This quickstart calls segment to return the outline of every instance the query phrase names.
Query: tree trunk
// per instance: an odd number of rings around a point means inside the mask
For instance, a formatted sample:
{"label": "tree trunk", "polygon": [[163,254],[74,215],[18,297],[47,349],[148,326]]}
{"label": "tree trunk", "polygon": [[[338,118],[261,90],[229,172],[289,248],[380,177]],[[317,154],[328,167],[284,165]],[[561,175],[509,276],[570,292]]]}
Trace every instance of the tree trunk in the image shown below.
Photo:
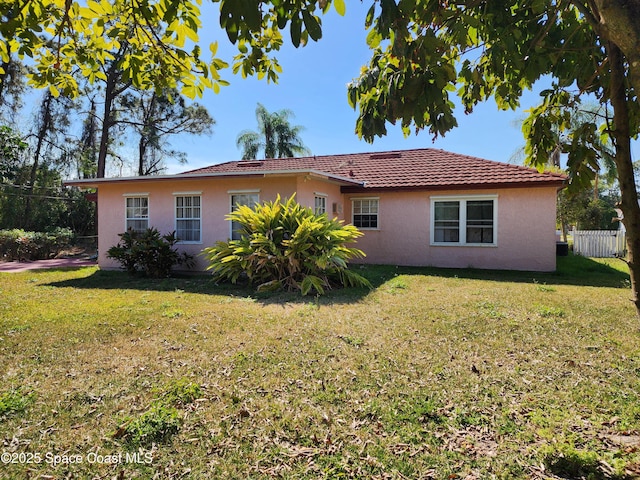
{"label": "tree trunk", "polygon": [[[107,78],[105,87],[103,117],[102,127],[98,152],[97,169],[97,178],[104,178],[106,170],[106,155],[107,157],[110,138],[110,129],[116,123],[113,111],[114,103],[118,95],[127,89],[130,84],[122,85],[118,85],[121,78],[121,72],[119,69],[119,62],[113,60],[106,73]],[[128,47],[123,44],[116,58],[121,58],[123,51]]]}
{"label": "tree trunk", "polygon": [[113,123],[112,116],[112,108],[114,97],[115,86],[116,82],[114,78],[110,75],[108,78],[105,90],[104,104],[102,126],[99,145],[97,165],[97,178],[104,178],[106,170],[106,157],[108,152],[109,136],[109,131]]}
{"label": "tree trunk", "polygon": [[146,138],[142,134],[139,141],[138,150],[138,155],[139,159],[138,164],[138,176],[145,176],[144,160],[146,153],[147,143]]}
{"label": "tree trunk", "polygon": [[635,181],[631,151],[631,136],[628,106],[629,99],[627,95],[624,83],[625,79],[625,65],[621,50],[611,41],[607,46],[611,71],[610,97],[613,108],[613,116],[614,129],[611,133],[615,149],[615,160],[621,196],[620,208],[623,213],[623,222],[626,229],[628,253],[628,262],[632,292],[632,300],[636,308],[636,312],[640,317],[640,299],[638,290],[640,286],[640,209]]}
{"label": "tree trunk", "polygon": [[150,144],[149,131],[153,129],[153,119],[156,106],[156,102],[157,96],[155,91],[150,98],[148,106],[145,106],[143,95],[140,99],[140,103],[139,108],[143,111],[142,126],[140,134],[138,158],[138,176],[144,176],[149,173],[145,168],[144,164],[147,148]]}
{"label": "tree trunk", "polygon": [[6,84],[6,80],[8,76],[10,66],[10,62],[4,62],[0,63],[0,69],[2,69],[3,73],[0,73],[0,104],[1,106],[4,102],[4,89]]}
{"label": "tree trunk", "polygon": [[81,150],[79,162],[77,163],[78,178],[90,178],[94,173],[93,172],[94,165],[97,169],[96,122],[96,106],[93,97],[90,102],[90,107],[88,119],[85,122],[81,137]]}
{"label": "tree trunk", "polygon": [[37,134],[37,142],[33,157],[33,164],[30,173],[29,186],[28,184],[23,222],[24,228],[28,229],[30,225],[30,218],[32,206],[32,198],[37,177],[44,140],[51,127],[52,122],[51,107],[53,98],[51,93],[47,91],[40,111],[40,118],[38,119],[40,123]]}
{"label": "tree trunk", "polygon": [[619,48],[626,58],[629,68],[629,78],[636,92],[640,92],[640,1],[636,0],[594,0],[599,16],[599,29],[601,33]]}

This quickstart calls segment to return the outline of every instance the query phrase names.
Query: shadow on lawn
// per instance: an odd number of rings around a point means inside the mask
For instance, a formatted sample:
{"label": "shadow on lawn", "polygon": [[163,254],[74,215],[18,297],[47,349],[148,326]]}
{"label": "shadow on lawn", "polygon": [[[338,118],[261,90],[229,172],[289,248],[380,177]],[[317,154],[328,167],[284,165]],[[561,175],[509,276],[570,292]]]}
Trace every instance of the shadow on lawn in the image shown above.
{"label": "shadow on lawn", "polygon": [[447,278],[458,278],[505,282],[584,286],[618,288],[630,288],[630,279],[627,267],[622,260],[614,258],[606,259],[599,261],[577,255],[571,254],[565,257],[557,257],[557,267],[555,272],[530,272],[498,270],[462,269],[423,268],[398,268],[397,273],[407,275],[416,274]]}
{"label": "shadow on lawn", "polygon": [[[544,462],[549,471],[561,479],[572,480],[590,479],[591,480],[630,480],[635,477],[629,475],[612,473],[605,471],[604,466],[598,459],[596,455],[587,451],[583,452],[575,450],[566,452],[558,452],[546,456]],[[611,468],[607,466],[607,471]]]}
{"label": "shadow on lawn", "polygon": [[[402,267],[378,265],[353,266],[354,270],[369,279],[375,289],[399,275],[421,275],[433,277],[470,279],[503,282],[534,283],[557,285],[570,285],[621,288],[629,288],[629,275],[614,266],[623,267],[622,260],[612,259],[602,262],[583,257],[571,255],[567,257],[558,257],[557,271],[549,273],[466,269],[449,269],[422,267]],[[355,302],[365,297],[371,292],[364,288],[335,289],[318,298],[312,295],[304,297],[296,293],[278,292],[256,293],[254,288],[248,286],[217,283],[208,275],[187,275],[164,279],[152,279],[127,275],[125,272],[97,270],[89,276],[50,283],[47,285],[60,288],[101,289],[127,289],[145,291],[183,291],[188,293],[224,295],[245,298],[252,298],[263,303],[315,303],[326,304]]]}
{"label": "shadow on lawn", "polygon": [[[170,278],[156,279],[130,275],[122,271],[105,271],[97,270],[88,276],[48,283],[43,285],[60,288],[116,290],[162,291],[169,292],[182,291],[187,293],[217,295],[225,295],[230,297],[251,298],[263,303],[315,303],[319,302],[323,304],[342,303],[357,301],[371,292],[366,288],[332,289],[326,295],[319,297],[312,295],[302,296],[298,293],[280,292],[256,292],[255,287],[244,284],[217,283],[210,275],[187,274],[177,275]],[[374,288],[378,288],[381,284],[374,284]]]}

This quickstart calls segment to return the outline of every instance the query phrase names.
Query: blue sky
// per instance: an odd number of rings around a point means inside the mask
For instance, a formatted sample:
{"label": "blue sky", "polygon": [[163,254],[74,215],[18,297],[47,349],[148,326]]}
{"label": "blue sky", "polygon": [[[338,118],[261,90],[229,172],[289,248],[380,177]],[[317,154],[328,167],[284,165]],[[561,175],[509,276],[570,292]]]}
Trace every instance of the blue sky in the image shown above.
{"label": "blue sky", "polygon": [[[347,2],[347,14],[342,18],[333,9],[323,17],[323,38],[318,42],[310,41],[307,46],[296,49],[291,44],[286,30],[284,47],[276,55],[283,69],[277,84],[233,74],[230,68],[221,72],[223,78],[232,84],[222,88],[219,94],[209,91],[198,102],[206,106],[216,122],[212,135],[199,137],[185,136],[172,140],[173,147],[187,153],[188,165],[182,165],[169,161],[167,173],[171,174],[216,163],[241,159],[241,152],[236,146],[236,136],[244,129],[256,129],[255,109],[258,102],[263,104],[270,112],[287,108],[295,113],[292,124],[303,126],[302,139],[314,155],[352,153],[417,148],[437,148],[503,162],[521,161],[513,158],[525,143],[518,123],[525,117],[524,111],[539,103],[539,92],[548,86],[544,83],[523,95],[518,111],[500,111],[493,100],[480,104],[471,115],[465,115],[462,107],[455,110],[459,126],[445,136],[434,140],[427,131],[405,138],[400,128],[389,124],[387,137],[376,139],[372,145],[359,139],[354,131],[357,114],[349,105],[347,99],[347,84],[359,75],[361,67],[369,62],[371,52],[366,43],[364,21],[369,2]],[[218,56],[230,63],[237,51],[219,27],[217,6],[206,1],[202,7],[203,27],[201,31],[201,43],[205,52],[210,41],[219,42]],[[634,142],[633,151],[635,159],[640,155],[639,142]]]}
{"label": "blue sky", "polygon": [[[481,105],[470,115],[464,115],[462,108],[456,111],[459,126],[444,137],[433,141],[429,133],[425,132],[405,138],[399,127],[388,126],[388,135],[370,144],[358,139],[354,131],[357,114],[348,104],[346,85],[359,75],[361,66],[367,64],[371,54],[365,42],[364,18],[368,7],[361,2],[348,2],[346,15],[342,18],[333,10],[323,17],[323,38],[318,42],[311,42],[303,48],[295,49],[288,41],[288,31],[284,47],[275,55],[284,69],[277,84],[232,74],[230,69],[223,71],[221,76],[232,84],[222,88],[219,94],[210,91],[198,102],[206,106],[216,121],[212,135],[200,137],[183,137],[172,142],[174,147],[188,153],[189,165],[168,164],[170,173],[241,158],[241,154],[235,143],[238,133],[244,129],[256,129],[255,110],[258,101],[270,111],[289,109],[296,114],[291,123],[305,127],[301,137],[314,155],[318,155],[432,147],[499,161],[507,162],[524,142],[516,120],[523,117],[523,110],[536,104],[539,98],[538,92],[529,92],[522,98],[522,111],[500,111],[492,100]],[[212,8],[203,6],[203,27],[201,38],[203,45],[217,39],[219,43],[218,56],[230,62],[235,53],[235,48],[217,26],[218,18]]]}

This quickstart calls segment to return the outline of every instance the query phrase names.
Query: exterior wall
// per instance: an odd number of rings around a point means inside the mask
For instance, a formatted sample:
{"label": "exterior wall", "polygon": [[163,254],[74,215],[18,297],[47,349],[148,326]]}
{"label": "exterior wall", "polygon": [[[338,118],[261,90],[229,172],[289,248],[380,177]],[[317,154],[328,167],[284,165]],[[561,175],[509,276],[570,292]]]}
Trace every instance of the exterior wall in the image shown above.
{"label": "exterior wall", "polygon": [[[356,246],[367,253],[364,262],[374,264],[390,264],[412,266],[429,266],[449,268],[470,268],[538,271],[554,271],[556,264],[556,239],[555,235],[556,187],[493,190],[418,192],[400,192],[363,195],[345,194],[345,216],[350,223],[352,216],[352,198],[379,197],[379,229],[362,231],[366,234],[359,239]],[[430,244],[431,196],[462,195],[497,195],[497,237],[495,246],[436,246]]]}
{"label": "exterior wall", "polygon": [[[555,271],[555,233],[556,187],[506,189],[496,190],[420,192],[390,192],[367,194],[341,194],[339,185],[316,177],[299,175],[274,177],[210,178],[200,180],[123,182],[101,184],[98,191],[99,253],[99,266],[105,269],[119,269],[119,264],[106,257],[106,251],[119,241],[118,234],[125,231],[125,196],[133,194],[146,194],[149,199],[149,224],[164,233],[175,230],[175,193],[201,194],[202,243],[180,245],[180,249],[196,256],[197,269],[204,270],[206,263],[199,253],[205,248],[230,237],[230,223],[224,219],[231,209],[230,192],[247,191],[258,191],[260,200],[274,200],[278,194],[284,199],[296,193],[297,202],[313,208],[315,195],[326,196],[327,215],[352,223],[352,198],[379,197],[379,229],[362,231],[366,234],[355,245],[367,254],[365,263],[419,266],[547,271]],[[472,195],[497,195],[497,242],[495,246],[430,246],[431,196],[458,195],[462,193]]]}
{"label": "exterior wall", "polygon": [[[313,209],[315,205],[315,196],[324,196],[326,199],[326,212],[329,218],[337,218],[344,221],[344,213],[342,208],[343,196],[340,191],[340,186],[336,184],[327,182],[316,178],[311,178],[307,176],[299,176],[297,179],[297,186],[296,201],[302,205],[308,206]],[[333,207],[335,203],[336,212]]]}
{"label": "exterior wall", "polygon": [[210,178],[201,180],[167,181],[118,182],[101,184],[98,190],[98,225],[99,229],[98,248],[99,253],[98,260],[100,267],[104,269],[119,269],[121,265],[106,256],[106,251],[120,240],[118,234],[126,231],[125,197],[143,193],[149,198],[149,227],[156,227],[162,234],[175,231],[175,193],[201,195],[201,243],[179,244],[179,249],[195,256],[197,270],[204,270],[207,262],[199,255],[202,249],[229,238],[231,231],[231,224],[224,218],[231,210],[230,193],[241,191],[258,191],[260,201],[275,200],[278,194],[284,199],[296,193],[297,202],[313,208],[315,192],[326,193],[328,213],[331,217],[331,205],[342,200],[338,185],[322,180],[299,176],[277,177]]}

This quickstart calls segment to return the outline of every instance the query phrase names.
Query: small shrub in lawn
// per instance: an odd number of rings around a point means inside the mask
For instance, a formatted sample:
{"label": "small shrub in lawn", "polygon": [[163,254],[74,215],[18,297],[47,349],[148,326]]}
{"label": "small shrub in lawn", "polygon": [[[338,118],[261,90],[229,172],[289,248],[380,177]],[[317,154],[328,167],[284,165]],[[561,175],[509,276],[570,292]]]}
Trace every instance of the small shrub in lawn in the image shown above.
{"label": "small shrub in lawn", "polygon": [[556,317],[560,318],[565,316],[565,313],[563,309],[555,307],[539,306],[537,307],[538,313],[541,317],[546,318]]}
{"label": "small shrub in lawn", "polygon": [[14,414],[23,412],[32,401],[33,399],[33,394],[25,394],[18,389],[16,389],[0,394],[0,418]]}
{"label": "small shrub in lawn", "polygon": [[336,219],[329,219],[326,214],[316,215],[310,208],[299,205],[293,197],[282,203],[279,196],[276,200],[257,205],[253,208],[246,206],[239,207],[226,218],[240,226],[241,239],[219,242],[215,246],[205,249],[203,253],[209,260],[209,268],[217,278],[235,283],[244,276],[260,290],[275,290],[300,291],[304,296],[312,291],[322,294],[333,285],[371,287],[370,282],[363,277],[349,270],[347,263],[351,259],[364,257],[364,251],[347,246],[363,234],[356,227],[344,224]]}
{"label": "small shrub in lawn", "polygon": [[122,438],[128,443],[134,446],[145,446],[157,442],[164,442],[168,440],[180,430],[182,422],[179,416],[179,411],[174,407],[169,407],[159,403],[155,403],[145,412],[137,418],[127,420],[123,426],[116,433],[116,438]]}
{"label": "small shrub in lawn", "polygon": [[174,248],[175,244],[179,241],[174,232],[163,235],[155,228],[149,228],[142,232],[137,232],[131,229],[119,235],[122,240],[116,245],[111,247],[107,252],[107,256],[118,261],[125,270],[131,274],[142,273],[147,277],[158,278],[164,278],[169,276],[173,267],[181,265],[191,268],[194,264],[193,257],[187,253],[181,252]]}
{"label": "small shrub in lawn", "polygon": [[565,446],[559,451],[548,453],[545,457],[545,464],[550,472],[563,478],[573,478],[598,479],[605,478],[603,472],[600,467],[598,456],[595,452],[578,450],[572,447]]}
{"label": "small shrub in lawn", "polygon": [[199,384],[189,381],[186,379],[180,379],[173,382],[167,386],[158,401],[166,405],[181,406],[187,405],[192,403],[197,399],[202,397],[202,390]]}

